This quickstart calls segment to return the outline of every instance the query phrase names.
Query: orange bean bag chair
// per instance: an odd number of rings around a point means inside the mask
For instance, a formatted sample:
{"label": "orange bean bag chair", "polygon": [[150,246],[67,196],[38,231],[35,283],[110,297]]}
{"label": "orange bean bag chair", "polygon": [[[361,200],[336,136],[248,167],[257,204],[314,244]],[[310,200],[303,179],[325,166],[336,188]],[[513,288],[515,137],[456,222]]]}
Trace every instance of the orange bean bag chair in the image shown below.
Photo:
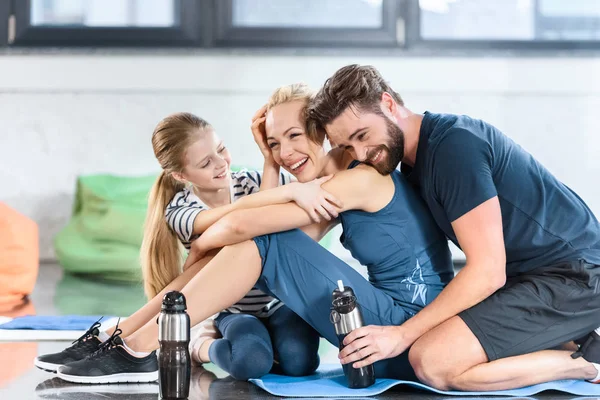
{"label": "orange bean bag chair", "polygon": [[[34,360],[38,353],[38,342],[15,342],[11,343],[0,343],[0,360],[11,361],[0,363],[0,389],[7,386],[11,382],[28,372],[34,367]],[[25,302],[18,306],[11,312],[2,312],[2,315],[13,318],[29,315],[35,315],[36,312],[32,302]]]}
{"label": "orange bean bag chair", "polygon": [[39,268],[39,247],[38,228],[35,222],[4,204],[0,202],[0,313],[6,315],[6,313],[22,305],[24,301],[34,288]]}

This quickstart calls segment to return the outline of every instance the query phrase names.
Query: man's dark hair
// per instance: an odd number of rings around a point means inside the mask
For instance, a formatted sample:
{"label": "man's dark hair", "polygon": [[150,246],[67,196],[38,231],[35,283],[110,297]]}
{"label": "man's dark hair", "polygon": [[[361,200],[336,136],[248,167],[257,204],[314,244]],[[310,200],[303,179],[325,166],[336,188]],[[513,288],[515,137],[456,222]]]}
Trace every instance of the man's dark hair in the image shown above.
{"label": "man's dark hair", "polygon": [[361,112],[370,112],[382,115],[380,105],[382,94],[387,91],[399,105],[405,105],[399,94],[394,91],[383,78],[377,69],[372,66],[362,66],[354,64],[343,67],[335,72],[331,78],[327,79],[324,85],[314,97],[307,110],[307,118],[323,128],[338,117],[351,105]]}

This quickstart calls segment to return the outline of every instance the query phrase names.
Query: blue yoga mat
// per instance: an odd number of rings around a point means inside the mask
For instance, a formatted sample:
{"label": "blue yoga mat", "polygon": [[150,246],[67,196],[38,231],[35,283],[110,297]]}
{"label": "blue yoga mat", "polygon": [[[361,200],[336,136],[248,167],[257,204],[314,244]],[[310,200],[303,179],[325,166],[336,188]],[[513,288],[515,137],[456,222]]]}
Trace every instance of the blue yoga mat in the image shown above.
{"label": "blue yoga mat", "polygon": [[[99,320],[102,316],[90,316],[66,315],[64,316],[28,316],[18,317],[10,321],[0,325],[0,329],[17,330],[21,330],[25,329],[30,330],[82,330],[84,331],[90,328],[93,323]],[[109,317],[104,317],[103,322],[111,318]]]}
{"label": "blue yoga mat", "polygon": [[363,389],[349,389],[347,385],[340,365],[327,364],[321,366],[315,375],[304,377],[293,377],[271,374],[266,375],[259,379],[253,379],[249,381],[273,395],[285,397],[362,397],[378,395],[397,385],[405,385],[444,395],[461,396],[530,396],[548,390],[555,390],[581,396],[600,396],[600,385],[590,383],[585,381],[569,380],[555,381],[512,390],[479,392],[441,391],[417,382],[388,379],[377,379],[373,386]]}

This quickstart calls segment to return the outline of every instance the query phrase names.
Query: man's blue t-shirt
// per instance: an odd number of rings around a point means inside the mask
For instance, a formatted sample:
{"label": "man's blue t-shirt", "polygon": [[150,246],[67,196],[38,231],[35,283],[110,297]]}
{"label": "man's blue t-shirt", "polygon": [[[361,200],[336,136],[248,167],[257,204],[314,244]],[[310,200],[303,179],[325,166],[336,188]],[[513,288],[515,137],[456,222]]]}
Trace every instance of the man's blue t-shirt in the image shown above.
{"label": "man's blue t-shirt", "polygon": [[583,200],[575,193],[557,179],[526,151],[490,124],[465,116],[427,113],[422,122],[415,166],[402,165],[401,169],[411,182],[418,186],[438,225],[455,244],[459,245],[451,225],[455,220],[489,199],[498,196],[501,209],[508,276],[545,266],[582,259],[592,264],[600,265],[600,224]]}

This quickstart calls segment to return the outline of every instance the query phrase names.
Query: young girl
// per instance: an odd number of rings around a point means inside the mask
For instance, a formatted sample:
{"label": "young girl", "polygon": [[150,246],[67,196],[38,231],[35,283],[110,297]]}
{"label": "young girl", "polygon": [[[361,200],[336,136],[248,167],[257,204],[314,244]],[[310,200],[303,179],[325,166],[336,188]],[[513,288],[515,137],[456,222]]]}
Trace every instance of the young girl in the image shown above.
{"label": "young girl", "polygon": [[[178,113],[163,119],[156,128],[152,137],[153,150],[162,170],[151,192],[142,248],[142,261],[146,294],[151,301],[117,327],[101,333],[96,323],[72,346],[59,353],[37,357],[35,363],[39,368],[55,371],[62,365],[80,360],[95,351],[113,334],[129,335],[149,321],[153,320],[160,309],[162,296],[167,290],[181,289],[207,262],[181,270],[182,258],[180,243],[189,250],[191,242],[215,222],[231,211],[293,201],[304,206],[310,214],[321,208],[319,200],[325,192],[320,188],[321,179],[309,184],[292,183],[273,191],[258,191],[290,180],[287,176],[279,173],[279,165],[265,158],[265,174],[244,170],[237,172],[230,172],[231,157],[226,147],[206,121],[188,113]],[[305,375],[315,371],[319,362],[318,353],[319,335],[305,322],[278,300],[254,288],[242,300],[194,328],[191,343],[192,358],[197,362],[212,361],[235,378],[243,380],[264,375],[271,370],[288,375]],[[157,376],[155,371],[135,376],[136,381],[153,381]],[[125,348],[133,355],[140,354]],[[91,380],[101,384],[101,379]]]}

